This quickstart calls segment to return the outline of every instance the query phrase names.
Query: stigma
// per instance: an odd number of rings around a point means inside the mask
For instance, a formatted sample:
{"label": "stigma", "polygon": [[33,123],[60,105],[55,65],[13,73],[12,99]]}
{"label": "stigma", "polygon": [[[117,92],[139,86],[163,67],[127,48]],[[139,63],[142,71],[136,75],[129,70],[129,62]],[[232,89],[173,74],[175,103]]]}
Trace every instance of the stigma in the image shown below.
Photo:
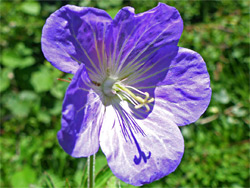
{"label": "stigma", "polygon": [[101,86],[103,93],[106,97],[111,98],[115,96],[117,96],[121,101],[125,101],[129,102],[134,105],[134,108],[137,109],[144,107],[145,107],[146,111],[147,112],[151,111],[150,110],[149,104],[153,102],[154,102],[154,98],[150,97],[148,92],[143,92],[139,90],[134,87],[125,85],[120,81],[116,81],[116,79],[111,78],[107,78],[103,83]]}

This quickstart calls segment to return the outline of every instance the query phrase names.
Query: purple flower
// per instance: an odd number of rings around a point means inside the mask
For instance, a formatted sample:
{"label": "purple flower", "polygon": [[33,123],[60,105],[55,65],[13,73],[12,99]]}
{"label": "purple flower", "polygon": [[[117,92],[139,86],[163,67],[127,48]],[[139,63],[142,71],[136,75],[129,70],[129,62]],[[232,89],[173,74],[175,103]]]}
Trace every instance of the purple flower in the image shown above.
{"label": "purple flower", "polygon": [[139,186],[159,179],[174,171],[180,163],[184,150],[184,141],[178,126],[184,126],[197,120],[205,111],[210,101],[211,94],[210,81],[205,62],[199,54],[190,50],[176,46],[183,30],[183,24],[180,14],[175,8],[159,3],[157,7],[143,13],[135,14],[133,8],[127,7],[121,9],[113,20],[105,11],[94,8],[79,7],[71,5],[64,6],[50,16],[47,20],[42,33],[42,50],[47,60],[54,66],[60,70],[74,75],[65,95],[62,112],[62,127],[58,134],[59,143],[66,152],[74,157],[85,157],[95,154],[98,150],[100,145],[103,152],[106,156],[109,166],[115,175],[126,183]]}

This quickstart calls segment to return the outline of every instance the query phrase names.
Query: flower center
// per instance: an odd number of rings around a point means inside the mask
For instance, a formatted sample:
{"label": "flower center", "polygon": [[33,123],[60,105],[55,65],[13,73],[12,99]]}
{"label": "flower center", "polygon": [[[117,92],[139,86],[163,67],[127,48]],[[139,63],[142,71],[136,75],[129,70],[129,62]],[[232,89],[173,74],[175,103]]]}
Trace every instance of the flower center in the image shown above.
{"label": "flower center", "polygon": [[112,88],[114,84],[114,83],[117,81],[111,78],[107,78],[103,83],[101,87],[102,87],[102,92],[103,90],[104,95],[111,97],[115,95],[116,93]]}
{"label": "flower center", "polygon": [[102,89],[105,96],[110,97],[117,95],[122,101],[124,100],[128,101],[134,105],[135,109],[138,109],[144,106],[145,106],[147,113],[150,109],[149,104],[153,102],[154,100],[154,98],[150,97],[148,92],[143,92],[133,87],[124,85],[119,81],[117,81],[111,78],[109,78],[105,80],[102,85]]}

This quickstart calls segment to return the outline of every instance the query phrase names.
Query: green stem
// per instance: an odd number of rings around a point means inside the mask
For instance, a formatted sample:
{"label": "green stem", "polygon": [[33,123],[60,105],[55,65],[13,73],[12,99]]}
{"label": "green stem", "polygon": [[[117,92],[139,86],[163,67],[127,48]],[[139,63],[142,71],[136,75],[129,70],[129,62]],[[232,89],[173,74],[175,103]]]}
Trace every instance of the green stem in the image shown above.
{"label": "green stem", "polygon": [[89,156],[88,159],[88,188],[94,188],[95,178],[95,155],[91,155],[93,156]]}

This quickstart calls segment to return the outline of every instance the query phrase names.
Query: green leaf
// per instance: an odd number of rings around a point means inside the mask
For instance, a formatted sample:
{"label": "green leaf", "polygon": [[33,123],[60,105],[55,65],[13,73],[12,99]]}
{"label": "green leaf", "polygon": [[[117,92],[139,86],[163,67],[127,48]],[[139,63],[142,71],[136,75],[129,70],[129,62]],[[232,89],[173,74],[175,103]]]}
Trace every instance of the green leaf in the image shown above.
{"label": "green leaf", "polygon": [[[30,101],[35,101],[38,97],[38,95],[32,91],[21,91],[19,95],[21,100]],[[35,104],[30,104],[33,105]]]}
{"label": "green leaf", "polygon": [[95,181],[95,187],[98,188],[102,188],[113,175],[113,174],[108,165],[105,166],[105,167],[100,170],[96,176]]}
{"label": "green leaf", "polygon": [[42,184],[43,185],[45,184],[46,186],[41,186],[44,187],[54,188],[61,187],[65,187],[65,180],[63,180],[58,176],[55,174],[51,172],[44,172],[44,174]]}
{"label": "green leaf", "polygon": [[40,92],[44,92],[48,91],[52,88],[54,80],[52,73],[52,72],[48,67],[42,66],[39,71],[33,73],[31,77],[31,83],[35,90],[35,91]]}
{"label": "green leaf", "polygon": [[3,68],[5,69],[0,69],[0,78],[1,82],[0,87],[0,92],[4,91],[8,88],[10,84],[10,80],[14,77],[12,70],[8,68]]}
{"label": "green leaf", "polygon": [[107,185],[106,188],[110,188],[110,187],[114,188],[118,188],[121,187],[120,182],[122,181],[120,180],[114,176],[113,176],[107,181]]}
{"label": "green leaf", "polygon": [[29,48],[25,46],[26,45],[22,42],[21,42],[17,44],[15,48],[17,50],[18,54],[24,55],[25,56],[32,55],[32,49]]}
{"label": "green leaf", "polygon": [[81,173],[82,175],[81,174],[81,179],[79,188],[83,188],[87,186],[87,181],[88,177],[87,170],[88,170],[87,163],[88,165],[87,160],[84,165],[83,170]]}
{"label": "green leaf", "polygon": [[64,101],[60,100],[56,100],[54,105],[52,109],[50,109],[49,113],[52,115],[59,115],[61,113],[62,107],[62,102]]}
{"label": "green leaf", "polygon": [[53,181],[50,175],[46,172],[44,172],[44,180],[47,187],[51,188],[55,188],[54,182]]}
{"label": "green leaf", "polygon": [[69,83],[61,81],[60,81],[56,83],[55,87],[52,87],[50,91],[53,96],[59,99],[63,99],[65,93],[67,88],[69,85]]}
{"label": "green leaf", "polygon": [[35,105],[39,104],[39,102],[40,98],[34,92],[30,91],[23,91],[18,94],[16,93],[9,93],[3,96],[3,102],[8,109],[12,112],[12,114],[18,117],[27,117],[31,110],[31,109],[35,107]]}
{"label": "green leaf", "polygon": [[11,183],[14,188],[27,187],[31,187],[34,182],[35,184],[36,180],[36,171],[32,169],[32,168],[27,165],[24,165],[22,170],[21,168],[21,170],[14,173],[11,177]]}
{"label": "green leaf", "polygon": [[[36,62],[35,61],[34,57],[30,56],[22,56],[22,54],[18,53],[18,52],[15,47],[15,49],[7,49],[3,50],[2,57],[2,64],[7,67],[14,68],[24,68],[32,65]],[[28,50],[27,48],[26,50]]]}
{"label": "green leaf", "polygon": [[111,9],[107,10],[107,12],[114,20],[114,18],[120,9],[116,8]]}
{"label": "green leaf", "polygon": [[91,0],[80,0],[79,5],[80,6],[85,7],[86,6],[90,6]]}
{"label": "green leaf", "polygon": [[96,2],[98,3],[97,4],[99,8],[106,9],[113,7],[116,7],[122,4],[122,0],[100,0]]}
{"label": "green leaf", "polygon": [[37,119],[41,122],[47,124],[49,124],[51,120],[51,117],[48,112],[44,111],[40,111],[37,115]]}
{"label": "green leaf", "polygon": [[2,53],[2,64],[6,66],[7,67],[14,68],[19,67],[20,63],[21,63],[22,59],[17,53],[15,50],[8,49],[4,49]]}
{"label": "green leaf", "polygon": [[100,174],[100,172],[107,164],[107,160],[105,156],[100,152],[95,162],[95,166],[96,176],[99,172]]}
{"label": "green leaf", "polygon": [[36,16],[39,15],[41,8],[40,4],[38,2],[34,1],[27,1],[22,3],[20,9],[21,7],[21,11],[30,15]]}

